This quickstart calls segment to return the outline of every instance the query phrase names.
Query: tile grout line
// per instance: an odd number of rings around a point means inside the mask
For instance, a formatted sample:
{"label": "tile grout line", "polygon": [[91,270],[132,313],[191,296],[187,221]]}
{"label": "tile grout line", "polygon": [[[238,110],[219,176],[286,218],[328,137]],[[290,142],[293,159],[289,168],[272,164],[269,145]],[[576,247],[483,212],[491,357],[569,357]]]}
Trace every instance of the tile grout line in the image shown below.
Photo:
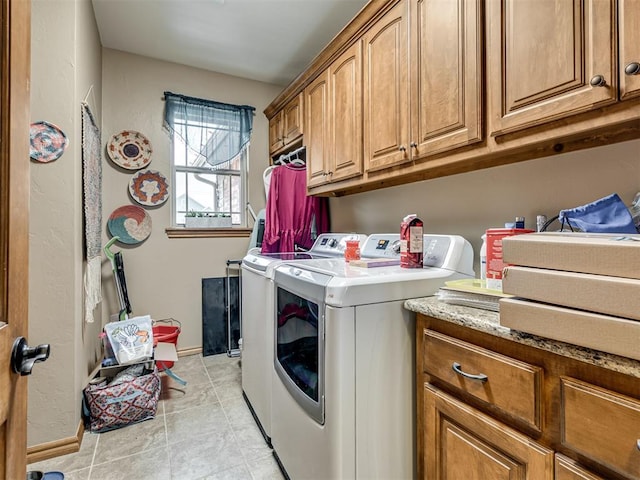
{"label": "tile grout line", "polygon": [[89,465],[89,474],[87,480],[91,480],[92,470],[93,472],[93,467],[97,453],[98,448],[100,441],[100,436],[98,433],[98,436],[96,440],[96,444],[94,448],[93,454]]}
{"label": "tile grout line", "polygon": [[[236,444],[240,447],[240,442],[232,425],[227,414],[227,410],[224,405],[218,394],[218,389],[211,378],[211,377],[202,357],[202,362],[205,367],[205,371],[210,380],[211,384],[213,388],[219,403],[221,407],[231,433],[235,440]],[[255,478],[249,465],[244,451],[240,448],[240,452],[243,459],[243,463],[249,474],[252,479],[255,480]],[[242,394],[240,397],[243,402]]]}

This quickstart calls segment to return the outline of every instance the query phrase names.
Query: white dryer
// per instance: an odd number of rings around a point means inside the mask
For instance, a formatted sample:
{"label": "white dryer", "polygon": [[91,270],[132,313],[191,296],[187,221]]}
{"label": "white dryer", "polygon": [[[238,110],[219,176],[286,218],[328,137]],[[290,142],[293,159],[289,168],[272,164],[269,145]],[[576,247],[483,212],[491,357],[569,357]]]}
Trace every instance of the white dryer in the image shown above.
{"label": "white dryer", "polygon": [[296,263],[297,261],[321,258],[335,258],[343,256],[347,240],[356,236],[363,247],[367,236],[349,233],[328,233],[319,235],[309,252],[300,252],[261,254],[259,248],[251,249],[242,261],[242,326],[241,363],[243,396],[253,415],[268,445],[271,445],[271,387],[273,372],[273,342],[274,335],[273,300],[274,296],[273,275],[275,267],[284,261]]}
{"label": "white dryer", "polygon": [[[459,236],[443,235],[424,235],[424,269],[409,269],[393,266],[371,268],[355,267],[335,259],[315,259],[276,266],[274,278],[276,315],[274,357],[275,375],[272,388],[272,443],[277,461],[291,479],[407,479],[415,476],[415,315],[402,307],[406,299],[432,295],[448,280],[474,277],[472,248],[468,241]],[[398,235],[369,235],[362,256],[399,256]]]}

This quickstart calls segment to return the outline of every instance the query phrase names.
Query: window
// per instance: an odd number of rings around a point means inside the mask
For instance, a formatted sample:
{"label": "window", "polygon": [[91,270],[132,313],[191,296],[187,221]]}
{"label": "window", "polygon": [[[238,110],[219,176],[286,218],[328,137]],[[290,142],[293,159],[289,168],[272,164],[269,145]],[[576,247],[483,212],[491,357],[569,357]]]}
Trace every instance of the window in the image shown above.
{"label": "window", "polygon": [[185,226],[187,217],[216,218],[218,223],[209,226],[246,227],[248,151],[254,107],[231,105],[165,92],[165,125],[171,137],[171,163],[173,188],[172,223],[177,226]]}

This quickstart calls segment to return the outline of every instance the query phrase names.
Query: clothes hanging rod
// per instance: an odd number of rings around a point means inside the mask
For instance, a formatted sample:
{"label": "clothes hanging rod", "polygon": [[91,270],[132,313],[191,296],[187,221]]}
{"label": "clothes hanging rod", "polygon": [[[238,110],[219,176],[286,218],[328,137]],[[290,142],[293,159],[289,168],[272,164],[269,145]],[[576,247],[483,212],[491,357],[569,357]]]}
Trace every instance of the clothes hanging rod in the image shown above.
{"label": "clothes hanging rod", "polygon": [[278,163],[282,163],[289,160],[294,156],[298,155],[298,154],[303,152],[306,150],[306,146],[303,146],[286,154],[281,154],[277,161]]}

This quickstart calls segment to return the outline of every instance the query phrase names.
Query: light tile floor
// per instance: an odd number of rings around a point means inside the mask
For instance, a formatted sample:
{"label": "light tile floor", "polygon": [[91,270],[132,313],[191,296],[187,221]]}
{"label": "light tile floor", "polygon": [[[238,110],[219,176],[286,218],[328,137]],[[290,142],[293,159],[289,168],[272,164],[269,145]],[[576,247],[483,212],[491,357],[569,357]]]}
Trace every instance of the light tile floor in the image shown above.
{"label": "light tile floor", "polygon": [[212,356],[195,355],[181,358],[171,370],[188,382],[185,388],[169,378],[163,378],[163,388],[156,418],[102,434],[85,433],[79,452],[29,465],[28,470],[63,471],[66,480],[249,480],[268,479],[281,480],[283,477],[242,396],[240,360],[223,354]]}

